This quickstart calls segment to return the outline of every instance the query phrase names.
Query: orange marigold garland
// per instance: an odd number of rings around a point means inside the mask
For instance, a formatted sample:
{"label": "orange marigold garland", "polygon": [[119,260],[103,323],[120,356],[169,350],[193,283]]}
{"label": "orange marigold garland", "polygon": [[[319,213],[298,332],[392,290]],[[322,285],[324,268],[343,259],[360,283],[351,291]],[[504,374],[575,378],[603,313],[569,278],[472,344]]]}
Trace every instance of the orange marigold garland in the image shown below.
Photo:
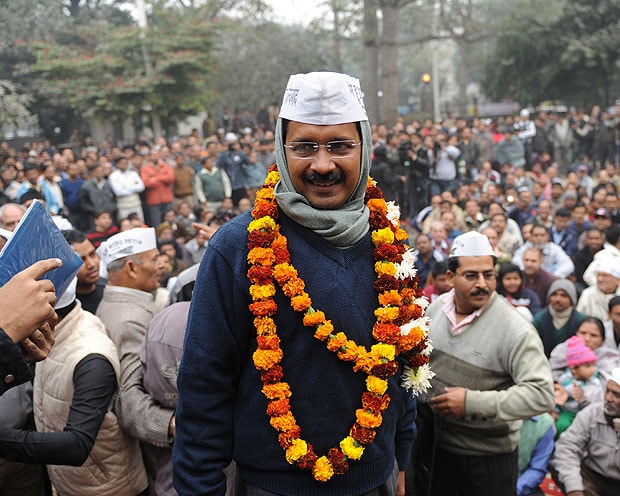
{"label": "orange marigold garland", "polygon": [[[377,320],[371,332],[377,343],[368,350],[347,337],[345,333],[336,331],[323,312],[312,307],[312,299],[305,291],[305,284],[291,264],[286,237],[280,233],[278,222],[279,212],[273,189],[281,177],[274,164],[270,169],[264,185],[257,193],[252,215],[254,219],[248,227],[248,275],[252,302],[249,306],[257,332],[257,348],[253,355],[254,366],[260,371],[264,394],[268,400],[267,412],[272,426],[279,432],[278,439],[288,462],[311,472],[317,481],[326,481],[349,470],[349,460],[360,460],[366,446],[374,441],[377,429],[382,425],[382,413],[389,407],[390,397],[386,392],[389,378],[399,372],[398,355],[404,357],[407,363],[402,373],[402,386],[415,394],[428,390],[433,373],[428,366],[428,357],[432,348],[428,339],[428,319],[422,315],[428,303],[418,287],[413,257],[406,244],[407,234],[400,226],[398,207],[384,201],[381,189],[368,177],[366,204],[370,211],[370,225],[377,279],[374,286],[378,294]],[[353,371],[367,373],[366,390],[362,395],[361,406],[355,413],[356,420],[345,438],[325,456],[318,456],[310,443],[302,439],[300,429],[291,410],[289,399],[292,394],[280,364],[284,356],[273,317],[278,309],[274,299],[276,282],[295,310],[303,313],[303,325],[314,329],[314,338],[325,342],[328,350],[333,351],[340,360],[352,363]]]}

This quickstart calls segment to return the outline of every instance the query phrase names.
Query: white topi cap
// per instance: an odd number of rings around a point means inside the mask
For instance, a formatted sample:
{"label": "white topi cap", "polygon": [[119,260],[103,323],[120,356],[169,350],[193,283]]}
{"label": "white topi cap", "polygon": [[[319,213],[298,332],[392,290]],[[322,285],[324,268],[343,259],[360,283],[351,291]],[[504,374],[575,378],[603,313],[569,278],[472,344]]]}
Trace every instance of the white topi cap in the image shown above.
{"label": "white topi cap", "polygon": [[449,257],[474,256],[472,257],[485,256],[494,256],[494,252],[488,239],[485,235],[475,231],[471,231],[464,234],[460,235],[454,239]]}
{"label": "white topi cap", "polygon": [[104,267],[116,260],[129,256],[145,252],[157,248],[155,230],[151,227],[149,228],[135,228],[117,234],[102,243],[96,250],[101,258]]}
{"label": "white topi cap", "polygon": [[290,120],[307,124],[322,125],[335,125],[368,120],[363,100],[363,95],[359,80],[349,75],[331,72],[314,72],[312,73],[291,75],[288,82],[281,107],[279,117]]}
{"label": "white topi cap", "polygon": [[58,310],[65,308],[71,304],[75,300],[76,296],[77,276],[73,278],[73,279],[68,287],[65,291],[60,297],[57,301],[55,305],[55,309]]}
{"label": "white topi cap", "polygon": [[610,376],[609,375],[609,380],[611,380],[619,385],[620,385],[620,367],[615,367],[617,368],[612,369]]}
{"label": "white topi cap", "polygon": [[602,260],[595,260],[593,269],[595,273],[603,273],[608,274],[616,278],[620,278],[620,267],[618,264],[614,264],[606,263]]}

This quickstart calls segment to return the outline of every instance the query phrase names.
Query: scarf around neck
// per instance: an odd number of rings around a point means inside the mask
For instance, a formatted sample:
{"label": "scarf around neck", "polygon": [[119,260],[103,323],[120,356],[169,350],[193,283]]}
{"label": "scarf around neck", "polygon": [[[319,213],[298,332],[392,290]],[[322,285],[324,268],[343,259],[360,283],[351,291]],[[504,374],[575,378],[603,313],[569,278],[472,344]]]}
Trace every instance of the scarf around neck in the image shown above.
{"label": "scarf around neck", "polygon": [[311,205],[306,198],[295,190],[288,169],[285,152],[281,117],[276,123],[275,140],[276,146],[275,151],[276,161],[280,175],[280,181],[275,188],[275,196],[279,206],[285,214],[299,224],[312,230],[336,246],[343,249],[350,247],[363,238],[369,229],[369,211],[364,202],[370,169],[371,155],[371,131],[369,121],[360,121],[362,149],[360,178],[353,193],[343,206],[335,210],[317,209]]}

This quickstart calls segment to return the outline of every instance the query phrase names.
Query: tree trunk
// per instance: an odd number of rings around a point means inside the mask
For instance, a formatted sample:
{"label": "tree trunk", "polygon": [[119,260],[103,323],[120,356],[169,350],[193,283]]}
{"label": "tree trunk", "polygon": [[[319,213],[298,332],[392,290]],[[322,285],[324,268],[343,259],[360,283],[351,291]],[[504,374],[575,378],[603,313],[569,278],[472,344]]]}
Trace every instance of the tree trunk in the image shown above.
{"label": "tree trunk", "polygon": [[332,1],[331,5],[333,16],[333,31],[334,53],[334,66],[337,72],[343,72],[343,65],[342,61],[341,48],[341,35],[340,37],[341,25],[340,18],[342,11],[340,11],[336,2]]}
{"label": "tree trunk", "polygon": [[381,112],[382,120],[389,126],[394,126],[398,115],[398,46],[397,42],[398,32],[398,20],[400,9],[400,5],[388,4],[387,2],[382,6],[383,20],[381,56],[382,78],[382,86],[383,96],[381,100]]}
{"label": "tree trunk", "polygon": [[381,121],[380,107],[378,95],[379,87],[379,65],[378,24],[376,12],[377,8],[375,3],[371,0],[365,0],[364,5],[363,35],[364,51],[363,65],[362,86],[366,108],[370,122],[375,124]]}
{"label": "tree trunk", "polygon": [[456,106],[458,116],[466,116],[468,110],[467,85],[471,80],[469,72],[470,68],[470,51],[471,47],[469,43],[462,41],[458,43],[460,54],[457,70],[458,92],[458,101]]}

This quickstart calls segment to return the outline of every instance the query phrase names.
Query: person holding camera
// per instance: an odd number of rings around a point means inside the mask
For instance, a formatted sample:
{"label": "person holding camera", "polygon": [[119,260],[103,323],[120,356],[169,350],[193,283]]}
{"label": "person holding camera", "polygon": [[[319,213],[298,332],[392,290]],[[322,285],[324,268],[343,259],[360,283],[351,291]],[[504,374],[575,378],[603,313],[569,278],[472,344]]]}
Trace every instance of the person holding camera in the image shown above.
{"label": "person holding camera", "polygon": [[408,213],[410,218],[414,217],[424,208],[430,203],[429,192],[429,169],[430,163],[427,148],[423,145],[421,136],[417,133],[413,133],[410,141],[405,149],[405,155],[403,163],[407,171]]}

